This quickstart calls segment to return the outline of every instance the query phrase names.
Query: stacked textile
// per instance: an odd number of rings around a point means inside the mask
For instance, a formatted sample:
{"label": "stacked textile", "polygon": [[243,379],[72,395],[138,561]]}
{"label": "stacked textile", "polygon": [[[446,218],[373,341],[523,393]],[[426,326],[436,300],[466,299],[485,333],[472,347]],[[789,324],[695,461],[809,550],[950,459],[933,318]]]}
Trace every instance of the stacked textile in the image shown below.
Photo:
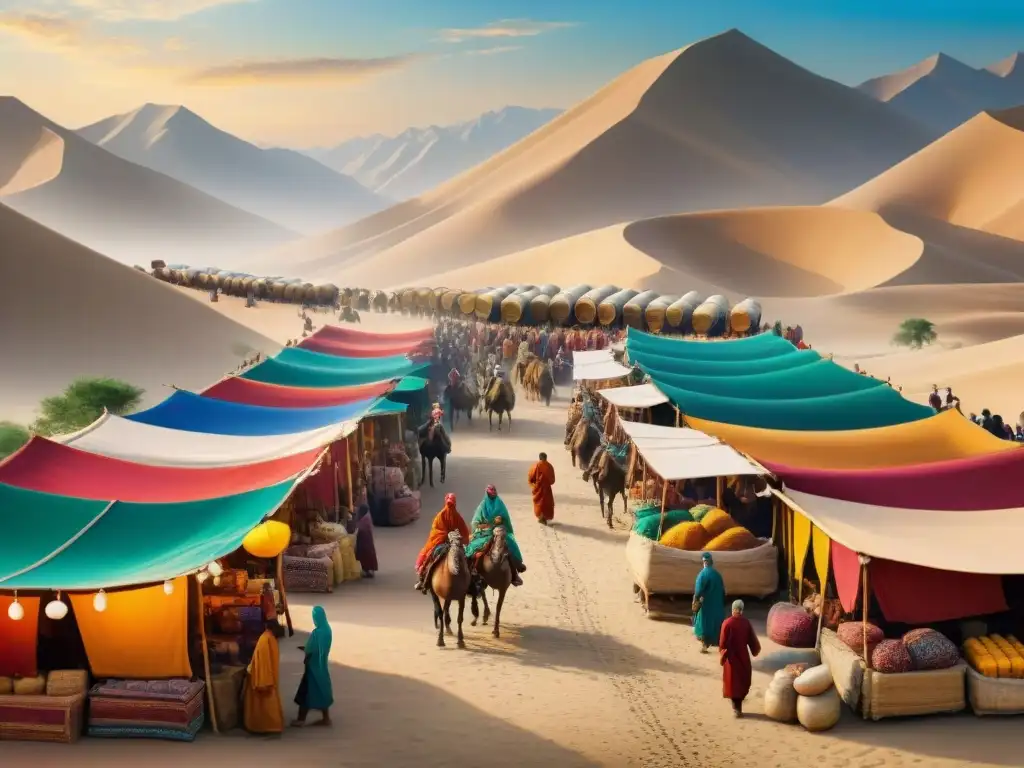
{"label": "stacked textile", "polygon": [[200,680],[194,681],[174,679],[148,681],[110,680],[95,684],[89,694],[88,735],[109,738],[145,738],[181,741],[193,741],[204,720],[205,714],[204,698],[205,684]]}

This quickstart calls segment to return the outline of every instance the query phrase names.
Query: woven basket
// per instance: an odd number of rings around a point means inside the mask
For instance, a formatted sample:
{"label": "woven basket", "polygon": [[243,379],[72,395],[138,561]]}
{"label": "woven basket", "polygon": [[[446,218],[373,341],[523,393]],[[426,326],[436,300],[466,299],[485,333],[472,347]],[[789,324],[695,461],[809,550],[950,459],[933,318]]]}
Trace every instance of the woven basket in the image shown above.
{"label": "woven basket", "polygon": [[89,685],[89,675],[87,670],[56,670],[49,673],[45,688],[47,696],[70,696],[87,692]]}
{"label": "woven basket", "polygon": [[887,674],[868,669],[865,674],[862,706],[865,719],[879,720],[884,718],[960,712],[966,708],[965,686],[964,681],[967,665],[962,661],[955,666],[946,669]]}
{"label": "woven basket", "polygon": [[966,674],[968,695],[971,707],[976,715],[1024,714],[1024,679],[992,678],[984,676],[968,667]]}
{"label": "woven basket", "polygon": [[15,678],[13,682],[13,694],[18,695],[37,696],[45,694],[46,686],[46,674],[41,672],[38,676],[29,678]]}

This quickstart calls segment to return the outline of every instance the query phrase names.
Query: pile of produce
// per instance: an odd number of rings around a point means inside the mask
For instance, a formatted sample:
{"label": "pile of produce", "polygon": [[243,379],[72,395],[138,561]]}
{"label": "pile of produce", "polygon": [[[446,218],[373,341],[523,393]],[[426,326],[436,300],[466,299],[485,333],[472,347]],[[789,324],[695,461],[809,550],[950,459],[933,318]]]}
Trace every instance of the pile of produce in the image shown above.
{"label": "pile of produce", "polygon": [[815,616],[800,606],[784,602],[774,604],[768,613],[766,625],[769,639],[780,646],[792,648],[811,648],[815,646],[816,642],[817,629]]}
{"label": "pile of produce", "polygon": [[871,652],[870,657],[872,668],[883,673],[905,673],[913,670],[913,663],[907,647],[901,640],[886,639],[879,642]]}
{"label": "pile of produce", "polygon": [[980,674],[987,677],[1012,678],[1024,678],[1024,645],[1012,635],[1005,638],[996,634],[969,639],[964,642],[964,655],[970,665]]}
{"label": "pile of produce", "polygon": [[[955,644],[937,630],[926,628],[911,630],[898,639],[885,639],[882,630],[873,624],[868,623],[866,636],[871,667],[881,673],[902,673],[914,671],[939,670],[955,666],[961,659]],[[837,632],[839,639],[859,655],[864,656],[865,623],[857,622],[847,622],[839,625]],[[965,642],[965,651],[970,647],[978,647],[984,650],[985,645],[979,641]],[[1022,677],[1024,677],[1024,655],[1019,662]],[[982,654],[975,650],[980,659]]]}
{"label": "pile of produce", "polygon": [[688,510],[670,510],[666,512],[664,521],[661,520],[660,508],[655,506],[638,509],[635,514],[635,519],[633,530],[643,537],[655,541],[659,540],[659,527],[663,535],[679,524],[688,522],[692,523],[692,518]]}
{"label": "pile of produce", "polygon": [[797,721],[809,731],[815,732],[829,730],[838,722],[841,713],[840,698],[834,686],[830,666],[822,664],[808,669],[795,678],[792,685],[797,695],[796,712]]}
{"label": "pile of produce", "polygon": [[[837,638],[859,655],[864,655],[865,623],[858,621],[841,623],[837,629]],[[884,638],[884,632],[874,624],[866,623],[867,630],[866,634],[868,657],[873,650]]]}
{"label": "pile of produce", "polygon": [[[663,533],[659,541],[663,545],[688,551],[731,552],[749,550],[763,543],[746,529],[738,525],[730,515],[723,510],[705,505],[698,505],[689,510],[675,510],[667,514],[679,515],[678,519],[670,527],[667,519],[662,529]],[[644,530],[651,530],[651,535],[646,537],[653,539],[657,534],[658,528],[656,524],[648,528],[644,524],[639,517],[633,529],[645,536]]]}
{"label": "pile of produce", "polygon": [[903,636],[902,641],[909,653],[914,670],[936,670],[945,669],[955,666],[959,661],[961,657],[956,645],[942,634],[933,629],[924,628],[909,631]]}

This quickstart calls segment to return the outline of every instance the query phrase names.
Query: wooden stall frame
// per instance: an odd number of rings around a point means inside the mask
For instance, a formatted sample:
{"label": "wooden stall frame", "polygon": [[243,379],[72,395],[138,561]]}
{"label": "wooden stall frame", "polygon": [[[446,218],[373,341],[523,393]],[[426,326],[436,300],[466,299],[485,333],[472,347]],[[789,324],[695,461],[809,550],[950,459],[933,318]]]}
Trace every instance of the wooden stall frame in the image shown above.
{"label": "wooden stall frame", "polygon": [[354,492],[352,478],[352,447],[351,435],[345,437],[346,445],[346,454],[345,458],[347,489],[349,513],[354,515]]}
{"label": "wooden stall frame", "polygon": [[288,603],[283,574],[283,552],[276,557],[276,578],[278,586],[286,621],[289,637],[294,636],[294,631]]}
{"label": "wooden stall frame", "polygon": [[192,578],[196,586],[199,624],[206,686],[207,702],[210,714],[210,722],[214,733],[219,735],[220,731],[217,722],[215,699],[212,686],[212,678],[208,643],[205,626],[205,616],[204,599],[202,585],[198,578],[194,576]]}

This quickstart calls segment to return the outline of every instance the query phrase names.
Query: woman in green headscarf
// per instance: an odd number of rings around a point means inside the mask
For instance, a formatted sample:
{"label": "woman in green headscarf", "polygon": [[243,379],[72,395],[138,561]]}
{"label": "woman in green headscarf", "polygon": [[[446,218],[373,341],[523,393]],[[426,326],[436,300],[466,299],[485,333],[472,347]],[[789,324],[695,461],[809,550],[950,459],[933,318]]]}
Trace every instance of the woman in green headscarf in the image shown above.
{"label": "woman in green headscarf", "polygon": [[318,710],[322,712],[322,719],[314,724],[329,726],[331,723],[329,709],[333,703],[333,694],[328,662],[332,641],[332,631],[324,610],[320,605],[312,609],[314,628],[305,645],[304,673],[294,700],[299,707],[298,718],[291,724],[296,727],[304,726],[309,710]]}
{"label": "woman in green headscarf", "polygon": [[724,604],[725,600],[724,582],[720,574],[713,566],[713,559],[711,553],[705,551],[702,555],[703,567],[695,582],[693,605],[694,616],[693,621],[695,634],[702,645],[701,653],[707,653],[709,646],[718,646],[722,623],[725,618]]}
{"label": "woman in green headscarf", "polygon": [[467,558],[472,562],[477,555],[485,549],[492,539],[494,526],[502,525],[506,533],[506,543],[512,568],[512,585],[517,586],[523,585],[519,574],[526,570],[506,505],[498,496],[495,486],[488,484],[484,497],[478,506],[471,522],[471,539],[465,550]]}

